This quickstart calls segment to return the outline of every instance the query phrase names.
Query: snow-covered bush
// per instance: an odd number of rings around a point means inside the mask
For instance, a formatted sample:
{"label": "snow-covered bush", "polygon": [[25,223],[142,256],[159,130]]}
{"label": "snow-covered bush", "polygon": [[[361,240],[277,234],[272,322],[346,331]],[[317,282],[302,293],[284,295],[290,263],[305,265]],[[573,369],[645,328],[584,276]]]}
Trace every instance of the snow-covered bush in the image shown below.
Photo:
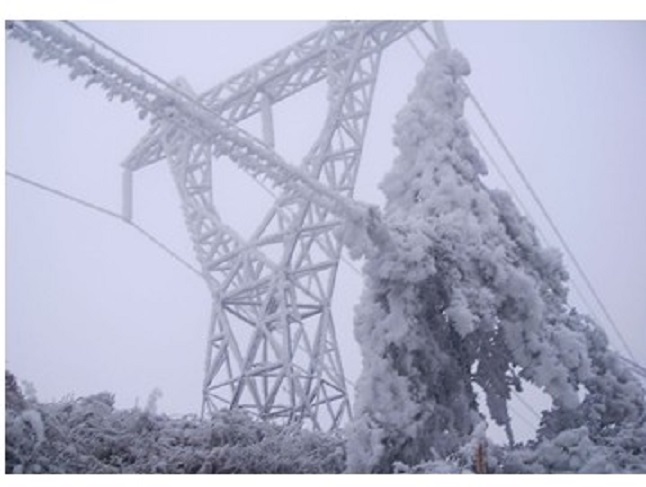
{"label": "snow-covered bush", "polygon": [[242,412],[219,412],[209,421],[203,421],[193,416],[174,418],[138,410],[115,410],[113,395],[106,393],[49,404],[34,403],[27,409],[21,401],[21,393],[14,380],[7,380],[6,392],[8,397],[6,415],[6,473],[340,473],[345,467],[344,442],[336,436],[297,430],[293,427],[281,427],[253,420]]}

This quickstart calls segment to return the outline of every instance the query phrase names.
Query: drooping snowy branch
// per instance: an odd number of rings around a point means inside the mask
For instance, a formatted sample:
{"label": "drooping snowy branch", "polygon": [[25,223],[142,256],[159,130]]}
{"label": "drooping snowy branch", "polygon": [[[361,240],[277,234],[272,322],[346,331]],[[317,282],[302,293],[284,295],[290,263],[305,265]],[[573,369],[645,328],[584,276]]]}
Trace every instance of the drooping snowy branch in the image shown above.
{"label": "drooping snowy branch", "polygon": [[[558,251],[541,248],[532,225],[521,216],[506,193],[487,189],[478,179],[487,170],[472,142],[462,113],[466,94],[461,78],[469,73],[468,62],[457,52],[442,48],[432,53],[395,125],[395,141],[400,153],[381,185],[387,199],[384,222],[392,242],[387,251],[367,255],[365,290],[355,314],[355,334],[362,350],[363,370],[357,389],[356,418],[348,444],[349,470],[357,472],[389,472],[397,465],[413,465],[457,455],[473,438],[483,420],[472,385],[477,383],[483,390],[492,420],[505,427],[513,443],[507,406],[513,390],[521,388],[521,378],[541,388],[552,397],[553,410],[545,414],[542,437],[547,441],[571,428],[587,428],[590,433],[622,419],[627,428],[644,428],[644,392],[598,337],[600,331],[567,306],[566,274]],[[579,398],[584,386],[588,393],[581,404]],[[549,461],[539,455],[535,462]]]}

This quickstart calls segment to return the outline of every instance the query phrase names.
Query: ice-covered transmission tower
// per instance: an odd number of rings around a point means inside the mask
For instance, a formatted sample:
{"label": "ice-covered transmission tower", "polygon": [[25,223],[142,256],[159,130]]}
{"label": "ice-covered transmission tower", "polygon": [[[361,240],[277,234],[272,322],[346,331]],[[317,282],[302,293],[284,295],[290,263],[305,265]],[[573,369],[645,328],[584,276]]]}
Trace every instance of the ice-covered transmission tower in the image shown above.
{"label": "ice-covered transmission tower", "polygon": [[[169,84],[71,23],[7,22],[9,36],[29,44],[41,60],[52,60],[71,68],[71,78],[80,77],[107,90],[109,96],[136,103],[142,116],[152,115],[152,127],[124,162],[124,219],[132,218],[132,172],[164,159],[169,162],[198,261],[212,297],[212,314],[208,333],[203,390],[203,413],[225,408],[242,408],[261,418],[286,423],[301,423],[316,429],[336,428],[350,413],[350,404],[330,306],[341,252],[337,230],[345,221],[368,219],[366,207],[351,200],[357,176],[382,50],[418,28],[432,41],[422,22],[367,21],[363,22],[333,22],[198,96],[184,83]],[[283,189],[251,238],[245,240],[220,218],[213,201],[212,172],[215,159],[226,157],[256,177],[262,176]],[[323,80],[328,84],[328,109],[323,129],[300,165],[289,165],[275,151],[272,106]],[[256,139],[237,124],[254,116],[261,117],[264,140]]]}

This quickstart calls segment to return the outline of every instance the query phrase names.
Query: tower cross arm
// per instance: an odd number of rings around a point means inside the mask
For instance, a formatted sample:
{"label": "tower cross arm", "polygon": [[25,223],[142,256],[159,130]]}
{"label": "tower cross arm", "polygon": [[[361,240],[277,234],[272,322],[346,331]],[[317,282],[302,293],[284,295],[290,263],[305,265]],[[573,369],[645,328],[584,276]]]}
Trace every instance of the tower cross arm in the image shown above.
{"label": "tower cross arm", "polygon": [[[330,48],[347,47],[347,58],[352,55],[352,47],[361,28],[373,39],[373,50],[383,50],[399,39],[422,25],[424,21],[361,21],[359,22],[337,22],[320,29],[224,81],[201,95],[199,99],[204,105],[221,113],[226,113],[226,118],[232,121],[237,121],[250,117],[261,110],[261,98],[266,95],[274,104],[324,79],[327,74],[327,53]],[[328,34],[333,25],[336,35],[331,38]],[[361,56],[367,56],[372,52],[367,50]],[[339,62],[348,61],[342,58]]]}
{"label": "tower cross arm", "polygon": [[281,187],[317,204],[358,228],[367,228],[368,222],[381,221],[373,216],[377,210],[341,195],[325,186],[300,169],[287,163],[271,148],[250,134],[126,58],[122,56],[118,61],[101,51],[101,47],[93,44],[91,48],[49,22],[31,21],[27,22],[8,22],[6,26],[9,36],[27,44],[35,51],[35,56],[43,62],[54,61],[71,69],[70,78],[86,78],[86,86],[96,84],[106,91],[109,101],[116,97],[135,104],[142,115],[152,114],[156,119],[171,122],[172,126],[183,129],[212,144],[218,155],[225,155],[242,168],[256,178],[262,177]]}
{"label": "tower cross arm", "polygon": [[[376,50],[383,50],[402,37],[423,25],[425,21],[362,21],[335,23],[336,36],[328,36],[330,25],[323,27],[246,69],[232,76],[200,95],[197,100],[206,107],[232,122],[237,123],[261,112],[264,102],[277,103],[327,78],[327,54],[329,49],[337,47],[347,47],[347,56],[336,62],[346,62],[353,53],[351,48],[359,32],[358,28],[363,28],[372,40],[372,48],[363,50],[362,57],[368,56]],[[160,144],[155,135],[158,127],[152,127],[128,156],[123,164],[135,169],[157,162],[162,156]]]}

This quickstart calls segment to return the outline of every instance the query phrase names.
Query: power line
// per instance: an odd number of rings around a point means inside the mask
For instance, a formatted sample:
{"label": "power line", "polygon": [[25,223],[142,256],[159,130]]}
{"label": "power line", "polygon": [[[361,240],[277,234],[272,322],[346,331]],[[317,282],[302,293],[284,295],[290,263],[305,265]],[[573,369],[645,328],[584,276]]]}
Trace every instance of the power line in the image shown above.
{"label": "power line", "polygon": [[525,406],[527,410],[531,412],[536,418],[540,420],[541,419],[541,415],[528,403],[525,400],[521,395],[516,392],[512,390],[513,395],[518,399],[521,404]]}
{"label": "power line", "polygon": [[410,34],[409,34],[405,36],[406,40],[421,61],[425,63],[424,58],[420,50],[414,41],[411,39]]}
{"label": "power line", "polygon": [[502,180],[516,202],[526,216],[535,227],[543,240],[546,240],[542,231],[532,220],[531,215],[524,203],[509,180],[499,164],[494,158],[474,128],[469,122],[465,120],[467,128],[482,151],[490,164],[494,167],[498,175]]}
{"label": "power line", "polygon": [[104,214],[113,218],[122,219],[120,215],[115,212],[64,192],[35,181],[7,170],[5,170],[5,174],[17,180],[37,188],[86,207],[90,209]]}
{"label": "power line", "polygon": [[639,375],[643,378],[646,378],[646,368],[635,362],[620,355],[619,354],[619,358],[630,366],[633,370],[633,372]]}
{"label": "power line", "polygon": [[155,245],[162,249],[164,251],[170,256],[186,267],[201,278],[203,277],[202,273],[181,257],[153,235],[149,232],[137,224],[133,222],[127,222],[124,220],[120,220],[126,223],[132,227],[148,239]]}
{"label": "power line", "polygon": [[10,177],[16,180],[41,190],[70,201],[104,215],[118,220],[133,228],[144,236],[155,245],[161,249],[168,255],[183,265],[198,276],[202,277],[202,273],[153,235],[138,224],[130,221],[124,220],[122,216],[111,210],[100,206],[83,199],[49,186],[43,184],[10,171],[6,169],[5,174]]}
{"label": "power line", "polygon": [[513,405],[509,404],[509,407],[516,417],[520,419],[528,426],[533,430],[535,430],[535,425],[521,413]]}
{"label": "power line", "polygon": [[436,49],[438,48],[438,43],[431,35],[426,29],[424,25],[422,25],[424,24],[420,25],[418,29],[420,30],[426,39],[430,42],[432,46]]}

